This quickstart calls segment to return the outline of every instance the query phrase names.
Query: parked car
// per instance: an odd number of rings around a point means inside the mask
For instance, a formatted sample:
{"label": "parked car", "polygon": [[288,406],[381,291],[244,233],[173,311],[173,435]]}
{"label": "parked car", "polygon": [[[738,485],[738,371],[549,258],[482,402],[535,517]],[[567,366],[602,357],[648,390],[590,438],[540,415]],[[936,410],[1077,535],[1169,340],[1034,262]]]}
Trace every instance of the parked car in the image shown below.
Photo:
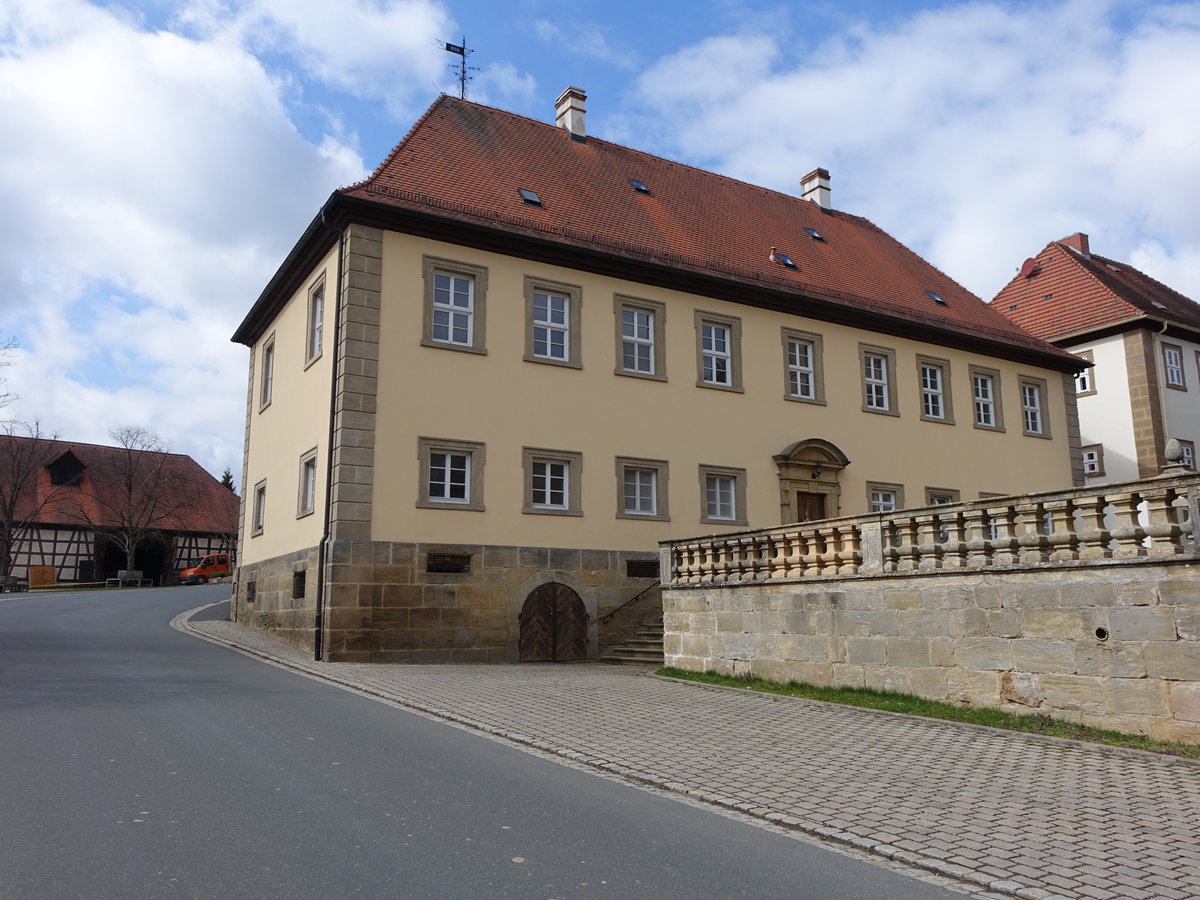
{"label": "parked car", "polygon": [[230,557],[226,552],[208,555],[193,561],[189,566],[180,571],[180,582],[185,585],[198,584],[203,584],[215,577],[226,576],[231,574]]}

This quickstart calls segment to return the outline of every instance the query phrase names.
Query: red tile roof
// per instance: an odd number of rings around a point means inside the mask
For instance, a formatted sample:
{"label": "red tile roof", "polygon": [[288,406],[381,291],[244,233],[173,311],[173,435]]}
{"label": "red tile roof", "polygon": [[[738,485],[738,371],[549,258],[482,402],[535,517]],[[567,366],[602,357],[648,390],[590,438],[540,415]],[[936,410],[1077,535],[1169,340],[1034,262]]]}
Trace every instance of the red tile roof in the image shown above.
{"label": "red tile roof", "polygon": [[[32,490],[23,490],[17,510],[18,521],[33,516],[36,522],[74,527],[86,526],[88,522],[111,526],[118,523],[113,511],[122,507],[121,488],[106,479],[105,474],[119,470],[125,452],[122,448],[64,441],[40,440],[40,447],[29,437],[0,435],[0,455],[10,460],[36,452],[39,460],[36,484]],[[161,471],[162,483],[170,484],[170,495],[160,506],[161,518],[156,517],[155,529],[167,531],[227,534],[236,528],[239,498],[187,455],[134,451],[144,455],[155,471]],[[84,467],[78,487],[53,486],[48,465],[70,452]],[[0,465],[0,478],[11,479],[14,473],[7,465]]]}
{"label": "red tile roof", "polygon": [[1102,329],[1128,320],[1151,319],[1153,325],[1164,321],[1200,332],[1200,305],[1127,264],[1093,254],[1084,254],[1067,245],[1064,241],[1051,241],[1035,258],[1034,274],[1028,277],[1019,273],[995,297],[992,304],[998,311],[1033,335],[1049,341]]}
{"label": "red tile roof", "polygon": [[[803,315],[820,308],[841,307],[843,316],[860,310],[1062,358],[1061,354],[1025,334],[1002,315],[866,219],[839,211],[826,211],[805,200],[681,164],[592,137],[579,142],[558,126],[442,95],[367,180],[337,192],[342,196],[640,262],[652,263],[787,294],[785,307]],[[768,259],[775,246],[798,266],[794,271]],[[543,202],[540,208],[522,202],[518,189],[534,190]],[[257,305],[234,339],[250,337]],[[629,179],[643,181],[651,193],[636,192]],[[928,294],[931,290],[946,301],[942,306]],[[823,239],[814,239],[805,229],[813,228]]]}

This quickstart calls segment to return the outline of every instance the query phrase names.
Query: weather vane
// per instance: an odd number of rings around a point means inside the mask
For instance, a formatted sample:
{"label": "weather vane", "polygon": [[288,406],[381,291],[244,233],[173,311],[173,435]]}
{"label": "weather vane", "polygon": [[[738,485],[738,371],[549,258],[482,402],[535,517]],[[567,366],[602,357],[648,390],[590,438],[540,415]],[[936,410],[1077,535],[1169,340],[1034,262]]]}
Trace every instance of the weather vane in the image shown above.
{"label": "weather vane", "polygon": [[465,36],[463,36],[461,45],[448,42],[444,42],[444,50],[458,55],[462,57],[456,67],[460,91],[460,98],[465,100],[467,95],[467,87],[471,79],[469,72],[478,71],[477,67],[467,66],[467,57],[475,51],[468,49]]}

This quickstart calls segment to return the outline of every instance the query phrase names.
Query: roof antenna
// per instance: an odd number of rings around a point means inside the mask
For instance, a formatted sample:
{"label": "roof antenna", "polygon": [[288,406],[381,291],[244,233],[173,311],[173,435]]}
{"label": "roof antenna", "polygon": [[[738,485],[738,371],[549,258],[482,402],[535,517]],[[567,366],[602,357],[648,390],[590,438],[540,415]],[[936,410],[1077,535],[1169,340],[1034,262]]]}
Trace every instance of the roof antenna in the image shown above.
{"label": "roof antenna", "polygon": [[467,72],[479,71],[477,67],[467,66],[467,57],[476,51],[468,49],[465,36],[463,36],[461,45],[444,42],[444,50],[458,55],[462,58],[457,65],[457,76],[459,84],[460,98],[465,100],[467,96],[467,87],[472,78]]}

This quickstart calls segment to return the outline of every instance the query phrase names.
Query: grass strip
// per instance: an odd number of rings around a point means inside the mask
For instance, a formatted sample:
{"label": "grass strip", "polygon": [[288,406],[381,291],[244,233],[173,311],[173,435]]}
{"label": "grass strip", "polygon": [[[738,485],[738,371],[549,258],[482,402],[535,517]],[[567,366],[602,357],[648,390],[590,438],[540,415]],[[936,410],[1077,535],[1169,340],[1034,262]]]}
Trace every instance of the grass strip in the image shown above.
{"label": "grass strip", "polygon": [[656,673],[668,677],[787,696],[986,726],[1008,730],[1090,742],[1200,760],[1200,746],[1152,739],[1145,736],[1091,727],[1039,714],[1022,715],[986,708],[960,706],[910,695],[864,688],[824,687],[792,681],[784,684],[749,676],[728,676],[709,671],[701,673],[670,667],[662,667]]}

